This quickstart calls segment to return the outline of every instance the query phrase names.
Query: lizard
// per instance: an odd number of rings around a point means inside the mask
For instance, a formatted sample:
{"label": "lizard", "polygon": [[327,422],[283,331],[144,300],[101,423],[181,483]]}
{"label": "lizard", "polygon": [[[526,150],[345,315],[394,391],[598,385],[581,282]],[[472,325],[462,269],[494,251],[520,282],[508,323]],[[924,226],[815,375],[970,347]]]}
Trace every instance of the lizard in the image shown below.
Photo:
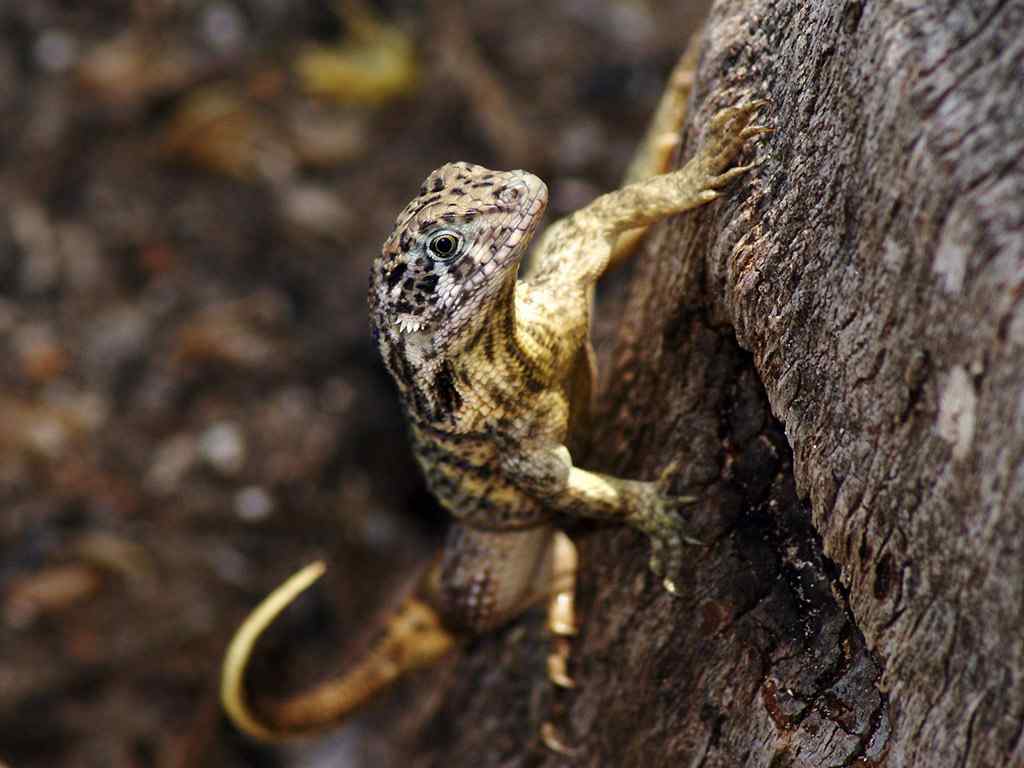
{"label": "lizard", "polygon": [[[549,227],[537,240],[530,269],[518,276],[547,204],[547,187],[537,176],[522,170],[496,171],[466,162],[449,163],[429,174],[415,197],[400,214],[371,269],[368,303],[373,337],[398,390],[410,430],[414,454],[431,491],[454,519],[442,552],[385,625],[368,650],[344,675],[292,698],[255,709],[244,691],[244,672],[255,641],[280,612],[324,573],[323,563],[312,563],[279,587],[249,616],[231,642],[223,666],[220,698],[237,727],[258,739],[271,740],[314,731],[341,720],[400,676],[436,662],[458,644],[510,621],[540,597],[553,595],[548,621],[557,636],[574,633],[572,594],[576,551],[556,526],[561,516],[621,522],[644,534],[651,543],[650,569],[673,594],[688,537],[677,507],[693,499],[668,493],[671,464],[656,481],[620,478],[577,467],[569,448],[572,431],[588,419],[596,369],[589,337],[595,284],[602,274],[632,253],[639,236],[653,223],[717,200],[721,189],[758,163],[734,164],[748,142],[771,129],[753,122],[767,101],[749,100],[716,111],[694,156],[679,170],[664,172],[685,113],[694,60],[684,54],[622,189],[605,194]],[[548,660],[552,681],[568,686],[564,646]]]}

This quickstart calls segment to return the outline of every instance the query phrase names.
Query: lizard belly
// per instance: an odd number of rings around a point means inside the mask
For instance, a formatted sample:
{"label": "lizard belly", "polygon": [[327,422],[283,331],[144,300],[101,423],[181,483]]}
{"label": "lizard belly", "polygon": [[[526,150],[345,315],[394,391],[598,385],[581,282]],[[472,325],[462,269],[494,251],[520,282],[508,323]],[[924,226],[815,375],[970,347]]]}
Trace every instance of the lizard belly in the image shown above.
{"label": "lizard belly", "polygon": [[448,433],[415,423],[412,428],[414,439],[415,455],[432,494],[459,521],[474,528],[485,530],[514,530],[532,527],[551,519],[551,514],[540,501],[511,482],[501,470],[500,448],[496,440],[488,436]]}

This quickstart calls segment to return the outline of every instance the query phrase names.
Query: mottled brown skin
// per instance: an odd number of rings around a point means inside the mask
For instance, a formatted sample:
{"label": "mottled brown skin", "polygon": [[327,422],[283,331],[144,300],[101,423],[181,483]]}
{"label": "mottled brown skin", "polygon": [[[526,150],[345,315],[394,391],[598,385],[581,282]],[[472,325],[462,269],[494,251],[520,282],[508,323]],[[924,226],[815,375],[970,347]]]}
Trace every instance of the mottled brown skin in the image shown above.
{"label": "mottled brown skin", "polygon": [[[652,541],[651,567],[672,592],[685,538],[674,505],[659,483],[629,480],[589,472],[573,465],[567,446],[573,410],[589,405],[572,401],[579,377],[592,371],[589,335],[594,285],[609,265],[621,234],[715,199],[718,189],[749,166],[729,167],[746,140],[764,130],[748,123],[760,105],[759,101],[719,112],[697,156],[680,171],[651,177],[604,196],[548,229],[535,256],[535,267],[523,280],[516,277],[546,204],[546,186],[526,171],[497,172],[467,163],[451,163],[433,172],[400,216],[371,272],[370,318],[383,360],[396,381],[412,430],[415,452],[431,490],[458,521],[446,551],[441,593],[432,597],[445,624],[481,632],[506,619],[533,587],[521,574],[534,572],[551,538],[543,534],[556,515],[618,520],[643,531]],[[536,531],[529,546],[521,545],[524,531]],[[483,559],[466,554],[477,548],[486,553]],[[484,536],[488,546],[475,545]]]}
{"label": "mottled brown skin", "polygon": [[[523,170],[500,172],[459,161],[433,171],[399,217],[371,271],[369,302],[371,325],[384,362],[394,379],[410,426],[416,457],[432,492],[455,519],[442,555],[392,623],[397,630],[344,677],[284,713],[283,708],[255,717],[239,692],[223,697],[237,723],[262,738],[320,727],[354,708],[400,673],[440,656],[457,640],[493,629],[552,591],[559,565],[551,559],[558,516],[616,520],[645,533],[652,545],[651,567],[671,593],[686,539],[676,508],[681,501],[666,494],[667,476],[656,482],[618,478],[575,467],[567,445],[572,424],[587,417],[594,367],[589,338],[594,286],[609,265],[627,253],[639,228],[714,200],[722,187],[754,165],[732,165],[748,140],[768,130],[750,122],[765,102],[753,101],[717,112],[695,157],[679,171],[654,175],[652,142],[666,142],[664,131],[651,134],[633,174],[641,179],[603,197],[548,228],[536,247],[531,271],[520,280],[518,273],[547,204],[547,188],[539,178]],[[680,122],[688,84],[676,82],[659,111],[660,124]],[[431,650],[417,653],[408,646],[417,643]]]}

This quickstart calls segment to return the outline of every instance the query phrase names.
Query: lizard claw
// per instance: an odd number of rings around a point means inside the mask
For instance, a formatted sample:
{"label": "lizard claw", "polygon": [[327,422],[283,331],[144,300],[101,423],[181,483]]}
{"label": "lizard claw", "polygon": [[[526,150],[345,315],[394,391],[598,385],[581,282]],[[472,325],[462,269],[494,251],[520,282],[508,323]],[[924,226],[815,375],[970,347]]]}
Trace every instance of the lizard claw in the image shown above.
{"label": "lizard claw", "polygon": [[701,149],[702,163],[708,174],[707,186],[713,189],[720,188],[737,176],[755,167],[756,162],[728,169],[730,165],[742,149],[748,140],[773,131],[770,127],[752,123],[757,113],[768,104],[768,100],[758,99],[719,110],[710,121],[708,134]]}
{"label": "lizard claw", "polygon": [[697,503],[699,497],[674,495],[669,492],[670,482],[678,467],[678,462],[673,462],[664,469],[656,482],[648,484],[650,494],[644,511],[633,524],[649,537],[651,544],[650,568],[655,575],[661,578],[664,588],[671,594],[679,594],[674,576],[681,571],[684,558],[684,545],[702,546],[703,542],[689,534],[686,525],[676,511],[681,506]]}

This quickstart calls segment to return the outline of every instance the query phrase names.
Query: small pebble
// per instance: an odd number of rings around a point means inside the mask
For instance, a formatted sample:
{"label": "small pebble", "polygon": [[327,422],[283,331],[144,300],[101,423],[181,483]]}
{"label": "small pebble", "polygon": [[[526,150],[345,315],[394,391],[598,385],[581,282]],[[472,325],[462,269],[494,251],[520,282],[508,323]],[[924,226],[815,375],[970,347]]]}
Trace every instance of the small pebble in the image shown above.
{"label": "small pebble", "polygon": [[60,272],[60,262],[53,225],[45,209],[34,203],[16,203],[9,208],[9,220],[14,240],[23,253],[19,268],[19,282],[25,293],[38,294],[48,291],[56,285]]}
{"label": "small pebble", "polygon": [[13,338],[14,347],[20,362],[21,371],[26,378],[39,383],[54,379],[66,370],[70,361],[68,353],[56,338],[51,328],[43,325],[27,324],[17,329]]}
{"label": "small pebble", "polygon": [[65,31],[58,29],[50,29],[40,34],[36,41],[33,51],[34,57],[41,68],[50,72],[57,73],[65,72],[77,63],[78,56],[78,41]]}
{"label": "small pebble", "polygon": [[259,486],[252,485],[242,488],[235,494],[234,501],[235,512],[240,519],[248,523],[256,523],[267,519],[273,513],[275,504],[273,498],[266,490]]}
{"label": "small pebble", "polygon": [[26,627],[42,615],[59,613],[96,594],[102,585],[99,574],[90,566],[73,563],[48,567],[14,582],[6,592],[3,609],[4,621],[9,626],[16,628]]}
{"label": "small pebble", "polygon": [[202,435],[199,442],[199,452],[204,461],[221,474],[228,476],[237,474],[244,466],[246,459],[246,445],[244,435],[237,424],[229,422],[220,422],[208,428]]}
{"label": "small pebble", "polygon": [[238,50],[244,41],[246,30],[246,22],[239,10],[231,3],[215,3],[206,8],[201,19],[202,34],[209,44],[215,49],[223,53],[230,53]]}
{"label": "small pebble", "polygon": [[158,494],[173,494],[179,487],[184,476],[197,460],[197,449],[195,441],[189,434],[178,434],[161,443],[155,453],[154,459],[147,472],[144,485],[151,491]]}
{"label": "small pebble", "polygon": [[112,268],[106,255],[101,253],[101,248],[95,232],[90,228],[79,223],[70,222],[61,224],[55,229],[63,264],[64,273],[70,289],[85,295],[105,288],[115,281],[111,274]]}
{"label": "small pebble", "polygon": [[252,577],[252,572],[246,559],[240,552],[232,547],[224,546],[216,546],[209,551],[205,552],[205,558],[218,577],[229,584],[246,585]]}
{"label": "small pebble", "polygon": [[339,197],[323,185],[307,184],[294,184],[285,191],[282,201],[285,216],[292,225],[311,234],[326,237],[336,237],[350,229],[352,221],[352,213]]}
{"label": "small pebble", "polygon": [[147,354],[150,341],[152,320],[141,306],[127,303],[112,306],[93,317],[86,328],[83,356],[90,367],[98,372],[115,372],[123,366]]}

